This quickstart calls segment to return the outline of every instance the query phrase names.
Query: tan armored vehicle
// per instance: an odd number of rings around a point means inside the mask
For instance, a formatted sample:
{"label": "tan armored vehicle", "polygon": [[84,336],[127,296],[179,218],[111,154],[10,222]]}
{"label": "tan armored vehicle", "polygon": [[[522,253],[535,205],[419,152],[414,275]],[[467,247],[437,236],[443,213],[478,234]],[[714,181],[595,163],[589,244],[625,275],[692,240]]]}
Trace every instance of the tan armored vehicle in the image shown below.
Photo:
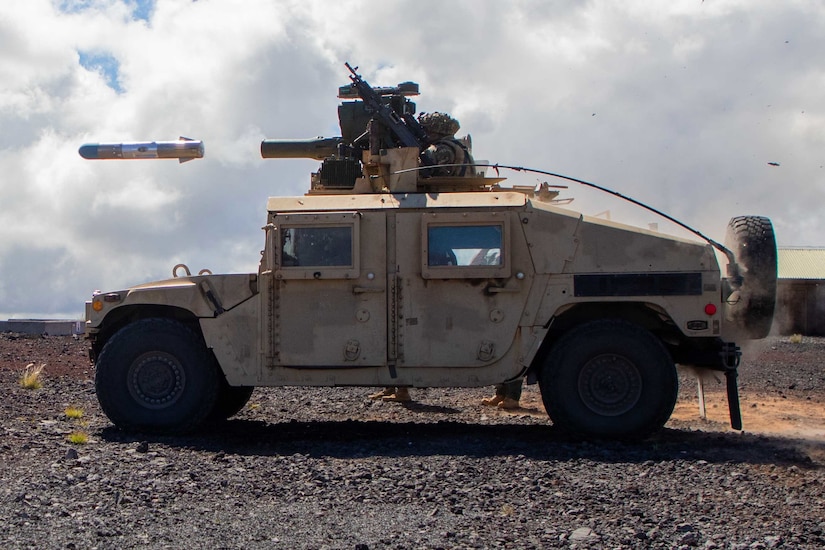
{"label": "tan armored vehicle", "polygon": [[[179,266],[173,278],[112,292],[96,293],[86,305],[86,334],[96,366],[96,391],[104,412],[121,429],[171,432],[191,430],[209,420],[229,418],[246,404],[255,386],[478,387],[521,378],[538,385],[553,425],[584,437],[638,438],[661,428],[671,415],[677,394],[676,364],[723,372],[727,377],[732,426],[741,427],[735,375],[740,356],[737,340],[766,337],[773,317],[777,251],[771,222],[763,217],[738,217],[730,221],[727,246],[676,237],[584,216],[559,206],[552,188],[506,188],[499,178],[487,178],[470,154],[469,139],[455,139],[456,121],[437,113],[417,118],[410,97],[419,91],[415,83],[373,89],[350,68],[352,83],[339,89],[341,137],[300,141],[265,140],[261,147],[264,158],[311,157],[324,161],[305,196],[269,198],[264,243],[258,273],[195,276]],[[715,250],[728,258],[725,276],[720,272]]]}

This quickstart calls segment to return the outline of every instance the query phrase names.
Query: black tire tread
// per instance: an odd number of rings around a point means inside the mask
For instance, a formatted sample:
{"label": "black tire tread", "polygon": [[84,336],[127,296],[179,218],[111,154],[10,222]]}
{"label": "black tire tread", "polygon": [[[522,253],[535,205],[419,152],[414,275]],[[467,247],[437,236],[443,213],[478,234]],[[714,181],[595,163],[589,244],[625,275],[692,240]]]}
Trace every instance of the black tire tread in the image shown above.
{"label": "black tire tread", "polygon": [[[554,426],[576,437],[633,440],[642,439],[661,429],[671,416],[678,394],[678,379],[675,367],[669,353],[660,340],[647,330],[640,326],[621,319],[604,319],[589,322],[572,329],[562,336],[554,346],[544,363],[539,379],[542,399]],[[558,382],[567,374],[562,370],[576,367],[565,363],[565,358],[578,353],[578,348],[589,348],[597,344],[600,338],[618,338],[617,342],[633,342],[635,347],[647,349],[660,372],[656,374],[662,381],[660,388],[643,388],[642,401],[647,390],[649,402],[640,402],[640,406],[616,418],[619,422],[626,418],[631,424],[622,425],[618,422],[606,427],[591,419],[583,418],[564,402],[578,392],[573,388],[559,386]],[[638,412],[640,407],[648,408],[654,399],[651,413]]]}
{"label": "black tire tread", "polygon": [[732,306],[731,312],[734,322],[738,325],[739,331],[744,338],[761,339],[768,335],[772,325],[776,299],[777,265],[777,253],[775,233],[770,219],[763,216],[736,216],[729,221],[724,245],[735,254],[738,263],[743,269],[744,282],[741,291],[743,307]]}
{"label": "black tire tread", "polygon": [[[122,328],[105,344],[96,363],[95,386],[98,399],[105,414],[121,430],[163,433],[185,433],[194,430],[201,425],[213,409],[218,393],[218,368],[213,355],[205,346],[199,336],[180,322],[163,318],[146,318],[134,322]],[[128,365],[122,364],[121,360],[135,353],[136,349],[169,337],[176,341],[176,347],[194,355],[189,360],[199,363],[195,372],[202,377],[197,384],[190,384],[190,391],[201,386],[186,413],[175,420],[164,422],[159,413],[144,414],[144,419],[136,418],[135,413],[139,407],[129,395],[124,378]]]}

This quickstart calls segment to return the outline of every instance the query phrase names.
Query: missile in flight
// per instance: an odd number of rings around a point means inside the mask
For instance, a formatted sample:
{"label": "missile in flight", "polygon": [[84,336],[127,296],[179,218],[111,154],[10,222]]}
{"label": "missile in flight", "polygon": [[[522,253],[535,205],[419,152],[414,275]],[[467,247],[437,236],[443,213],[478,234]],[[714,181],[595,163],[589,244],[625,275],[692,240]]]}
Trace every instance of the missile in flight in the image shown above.
{"label": "missile in flight", "polygon": [[78,151],[81,157],[92,160],[101,160],[112,159],[116,160],[131,159],[178,159],[180,163],[204,157],[204,146],[202,141],[181,137],[178,141],[131,142],[115,143],[91,143],[82,145]]}

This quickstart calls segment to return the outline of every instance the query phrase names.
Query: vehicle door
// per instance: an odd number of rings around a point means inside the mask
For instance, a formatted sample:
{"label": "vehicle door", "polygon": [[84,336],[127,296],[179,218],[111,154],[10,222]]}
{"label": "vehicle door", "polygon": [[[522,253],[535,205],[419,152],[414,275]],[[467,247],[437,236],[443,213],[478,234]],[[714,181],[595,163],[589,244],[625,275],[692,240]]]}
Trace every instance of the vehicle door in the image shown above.
{"label": "vehicle door", "polygon": [[529,278],[524,273],[533,271],[518,263],[529,261],[517,216],[510,212],[464,212],[446,209],[438,212],[400,212],[397,219],[396,240],[399,286],[398,328],[399,366],[466,367],[479,367],[487,365],[502,357],[513,343],[529,291]]}
{"label": "vehicle door", "polygon": [[299,367],[354,367],[384,365],[386,360],[386,230],[383,212],[331,212],[277,214],[273,218],[275,246],[271,318],[271,347],[275,364]]}

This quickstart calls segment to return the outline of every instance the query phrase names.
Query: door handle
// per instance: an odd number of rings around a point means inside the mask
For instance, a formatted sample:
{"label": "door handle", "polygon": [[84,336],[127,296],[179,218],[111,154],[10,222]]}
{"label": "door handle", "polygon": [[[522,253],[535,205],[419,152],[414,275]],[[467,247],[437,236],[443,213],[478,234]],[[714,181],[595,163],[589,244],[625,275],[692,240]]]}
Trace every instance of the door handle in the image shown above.
{"label": "door handle", "polygon": [[521,292],[521,288],[517,287],[514,288],[504,287],[488,286],[486,290],[487,292],[492,294],[499,293],[516,293]]}
{"label": "door handle", "polygon": [[385,292],[385,289],[381,287],[366,287],[357,286],[353,287],[353,294],[374,293],[381,293]]}

